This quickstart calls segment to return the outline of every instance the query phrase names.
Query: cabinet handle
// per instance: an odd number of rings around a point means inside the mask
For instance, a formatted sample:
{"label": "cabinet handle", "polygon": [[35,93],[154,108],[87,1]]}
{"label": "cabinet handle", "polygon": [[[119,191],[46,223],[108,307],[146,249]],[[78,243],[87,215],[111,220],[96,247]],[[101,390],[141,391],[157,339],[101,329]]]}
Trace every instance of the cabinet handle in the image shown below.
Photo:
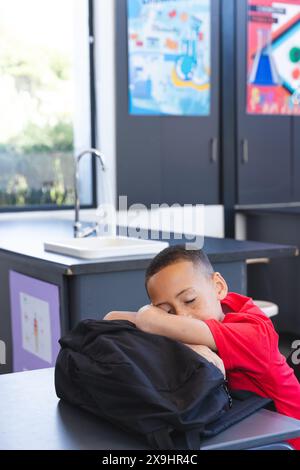
{"label": "cabinet handle", "polygon": [[247,164],[249,161],[249,146],[247,138],[242,141],[242,163]]}
{"label": "cabinet handle", "polygon": [[211,162],[213,163],[217,163],[218,159],[218,139],[216,138],[212,138],[211,141]]}

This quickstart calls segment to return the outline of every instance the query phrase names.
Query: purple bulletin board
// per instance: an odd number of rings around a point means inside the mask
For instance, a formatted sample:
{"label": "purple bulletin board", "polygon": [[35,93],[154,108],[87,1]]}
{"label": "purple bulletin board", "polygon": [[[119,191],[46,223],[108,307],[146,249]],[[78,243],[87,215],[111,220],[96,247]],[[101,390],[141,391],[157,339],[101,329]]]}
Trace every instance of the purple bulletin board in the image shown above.
{"label": "purple bulletin board", "polygon": [[12,332],[13,356],[13,372],[28,370],[32,370],[50,367],[55,365],[56,358],[60,348],[58,342],[61,335],[60,321],[59,296],[59,290],[58,286],[23,275],[10,270],[9,274]]}

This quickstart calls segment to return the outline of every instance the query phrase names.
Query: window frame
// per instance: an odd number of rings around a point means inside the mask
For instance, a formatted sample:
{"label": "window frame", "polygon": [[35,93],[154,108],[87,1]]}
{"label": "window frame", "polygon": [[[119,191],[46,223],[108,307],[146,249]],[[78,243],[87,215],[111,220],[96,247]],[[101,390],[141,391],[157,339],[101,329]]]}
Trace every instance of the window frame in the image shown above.
{"label": "window frame", "polygon": [[[97,140],[96,134],[97,124],[96,90],[95,73],[95,62],[94,55],[95,51],[94,22],[94,4],[93,0],[88,0],[88,36],[87,40],[89,41],[89,77],[90,107],[91,143],[90,141],[91,147],[95,148]],[[47,211],[51,212],[71,210],[75,208],[75,200],[73,205],[62,205],[62,206],[50,204],[15,206],[0,206],[0,213],[15,213]],[[91,170],[92,200],[91,204],[82,204],[81,209],[94,209],[98,206],[97,187],[97,170],[95,157],[91,157]]]}

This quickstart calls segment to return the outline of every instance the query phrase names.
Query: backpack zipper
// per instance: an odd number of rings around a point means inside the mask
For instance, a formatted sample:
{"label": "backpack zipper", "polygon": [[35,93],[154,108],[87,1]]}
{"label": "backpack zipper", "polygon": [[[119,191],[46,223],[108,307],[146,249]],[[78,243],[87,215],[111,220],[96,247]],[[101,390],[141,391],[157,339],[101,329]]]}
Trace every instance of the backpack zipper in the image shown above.
{"label": "backpack zipper", "polygon": [[224,380],[223,387],[227,395],[229,404],[229,408],[232,408],[233,402],[233,400],[230,394],[228,386],[228,380]]}

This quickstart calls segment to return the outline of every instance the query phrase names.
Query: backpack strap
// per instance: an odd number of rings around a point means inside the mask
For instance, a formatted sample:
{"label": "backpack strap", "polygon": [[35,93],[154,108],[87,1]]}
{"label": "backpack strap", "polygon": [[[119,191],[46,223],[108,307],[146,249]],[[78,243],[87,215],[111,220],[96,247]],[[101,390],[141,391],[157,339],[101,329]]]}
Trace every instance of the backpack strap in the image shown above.
{"label": "backpack strap", "polygon": [[159,450],[171,450],[175,448],[175,445],[172,438],[170,434],[172,430],[173,429],[169,427],[165,427],[157,430],[156,431],[152,431],[146,434],[147,439],[149,444],[152,449]]}
{"label": "backpack strap", "polygon": [[196,450],[196,451],[200,450],[201,439],[200,436],[203,430],[203,426],[200,428],[192,429],[185,432],[185,435],[187,447],[188,450]]}
{"label": "backpack strap", "polygon": [[243,393],[236,393],[233,399],[233,404],[232,408],[224,413],[221,418],[207,426],[204,430],[204,433],[202,437],[208,438],[213,436],[221,432],[231,426],[239,422],[257,411],[262,408],[263,408],[272,403],[271,399],[258,396],[249,392],[246,392],[243,397]]}
{"label": "backpack strap", "polygon": [[[149,444],[152,449],[167,450],[173,450],[178,448],[170,434],[173,429],[168,427],[147,433],[147,439]],[[203,426],[193,429],[187,430],[182,434],[182,438],[180,440],[180,449],[183,444],[185,450],[199,450],[201,442],[200,435],[203,430]],[[183,440],[183,435],[186,440]]]}

